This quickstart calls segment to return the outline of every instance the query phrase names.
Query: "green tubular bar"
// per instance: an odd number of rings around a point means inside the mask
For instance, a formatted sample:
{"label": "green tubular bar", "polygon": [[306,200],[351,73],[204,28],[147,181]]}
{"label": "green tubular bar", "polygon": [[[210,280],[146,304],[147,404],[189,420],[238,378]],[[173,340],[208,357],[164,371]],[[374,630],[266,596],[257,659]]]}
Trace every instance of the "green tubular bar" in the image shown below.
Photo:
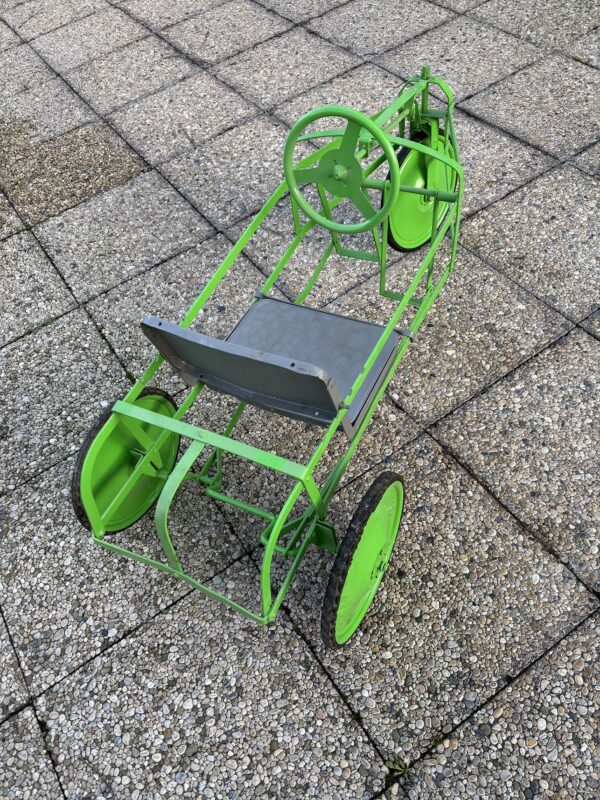
{"label": "green tubular bar", "polygon": [[[183,418],[205,387],[200,383],[191,388],[172,417],[133,404],[163,364],[163,356],[157,356],[127,394],[113,405],[113,413],[90,447],[86,460],[96,458],[104,440],[119,425],[125,425],[144,450],[127,481],[102,514],[98,511],[91,487],[81,481],[81,498],[92,529],[93,540],[107,550],[144,563],[181,580],[257,622],[270,623],[280,607],[309,545],[313,544],[335,553],[338,546],[333,528],[326,520],[327,508],[398,365],[453,270],[456,258],[464,182],[453,120],[454,100],[448,85],[425,69],[407,82],[395,101],[369,117],[339,106],[327,106],[308,113],[292,129],[284,150],[284,179],[254,217],[186,313],[180,325],[190,327],[259,228],[289,191],[295,234],[260,290],[267,295],[274,288],[288,263],[316,223],[328,229],[330,237],[309,279],[294,300],[302,304],[311,294],[332,253],[379,262],[379,294],[398,303],[336,415],[323,434],[306,464],[298,463],[232,438],[246,405],[241,401],[221,434],[185,422]],[[182,567],[168,529],[169,509],[183,480],[196,480],[199,489],[214,501],[226,503],[266,521],[260,539],[264,547],[260,576],[261,610],[259,614],[188,575]],[[387,289],[388,212],[372,214],[362,199],[344,183],[344,169],[335,163],[336,154],[353,171],[353,160],[367,159],[376,144],[382,152],[360,171],[360,192],[374,189],[383,192],[382,208],[389,208],[399,192],[431,198],[432,219],[436,220],[438,202],[448,204],[442,222],[433,225],[428,247],[408,287],[401,294]],[[162,470],[156,455],[169,435],[175,433],[189,442],[164,484],[155,509],[155,525],[165,562],[128,549],[107,538],[103,523],[121,504],[142,471]],[[378,389],[356,433],[320,488],[313,477],[348,409],[409,305],[417,307],[408,328],[402,337],[387,376]],[[291,478],[294,483],[278,514],[229,496],[221,489],[224,452]],[[400,184],[396,152],[400,147],[423,154],[428,165],[439,160],[455,176],[454,191]],[[346,188],[328,197],[321,183],[317,182],[322,208],[316,213],[301,193],[295,178],[323,174],[323,158]],[[364,211],[365,221],[350,227],[334,221],[334,211],[345,196]],[[374,251],[354,250],[341,245],[339,234],[372,231]],[[294,165],[292,156],[295,142],[328,138],[332,140]],[[450,257],[434,283],[433,276],[434,259],[443,239],[450,231],[451,239]],[[336,115],[347,120],[346,130],[331,129],[303,132],[312,121]],[[289,567],[277,590],[272,588],[272,565],[275,555],[289,558]],[[400,134],[408,121],[412,132],[427,124],[432,147]],[[436,85],[446,97],[446,109],[429,109],[429,86]],[[443,141],[450,144],[452,156],[434,149],[443,125]],[[386,162],[390,169],[390,180],[382,180],[371,175]],[[209,455],[198,473],[191,470],[204,450]],[[162,431],[153,441],[142,425],[159,427]],[[309,505],[299,513],[294,510],[303,493]],[[302,221],[299,210],[309,218]]]}

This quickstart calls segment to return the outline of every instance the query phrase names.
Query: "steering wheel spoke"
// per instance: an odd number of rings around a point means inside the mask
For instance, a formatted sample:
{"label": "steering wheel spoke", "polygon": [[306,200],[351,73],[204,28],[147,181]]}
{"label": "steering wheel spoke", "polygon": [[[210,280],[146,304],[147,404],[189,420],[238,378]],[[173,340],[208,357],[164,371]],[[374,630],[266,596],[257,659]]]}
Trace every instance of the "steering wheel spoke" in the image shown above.
{"label": "steering wheel spoke", "polygon": [[352,120],[350,120],[342,137],[339,148],[340,155],[347,158],[354,155],[362,126],[358,123]]}
{"label": "steering wheel spoke", "polygon": [[298,168],[294,168],[294,174],[299,184],[306,184],[317,183],[321,178],[322,172],[318,166],[310,166],[312,167]]}
{"label": "steering wheel spoke", "polygon": [[371,203],[366,190],[361,188],[358,188],[349,194],[349,199],[367,220],[369,220],[378,213]]}

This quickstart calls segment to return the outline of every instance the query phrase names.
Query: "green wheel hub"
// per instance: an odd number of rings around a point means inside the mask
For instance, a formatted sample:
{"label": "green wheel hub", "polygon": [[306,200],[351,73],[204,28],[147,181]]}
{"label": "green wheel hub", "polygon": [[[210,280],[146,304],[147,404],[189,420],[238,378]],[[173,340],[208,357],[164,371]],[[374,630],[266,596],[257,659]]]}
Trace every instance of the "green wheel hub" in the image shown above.
{"label": "green wheel hub", "polygon": [[[431,239],[434,199],[422,195],[400,192],[389,216],[388,242],[391,246],[400,251],[417,249]],[[401,185],[419,188],[425,188],[448,192],[454,191],[455,173],[441,161],[435,160],[429,166],[429,175],[426,155],[418,151],[403,147],[398,153]],[[454,157],[452,145],[444,142],[441,132],[438,139],[437,151],[450,157]],[[449,203],[440,201],[437,210],[437,227],[441,223],[449,208]],[[422,133],[414,139],[427,146],[431,145],[427,134]]]}
{"label": "green wheel hub", "polygon": [[[73,474],[72,499],[75,512],[80,521],[89,529],[90,525],[83,498],[91,498],[100,516],[104,515],[132,475],[137,464],[150,449],[163,430],[139,421],[132,428],[109,409],[98,420],[89,433],[81,448]],[[140,470],[136,479],[121,502],[103,522],[104,532],[117,532],[131,526],[145,514],[157,499],[175,463],[179,449],[180,439],[178,434],[168,433],[149,461],[147,468]],[[145,409],[172,417],[176,411],[176,404],[168,394],[156,388],[146,388],[136,400],[135,405]]]}
{"label": "green wheel hub", "polygon": [[335,647],[346,643],[355,632],[368,612],[391,558],[399,527],[404,503],[404,489],[402,481],[394,472],[384,472],[374,482],[362,500],[350,524],[335,561],[326,594],[322,622],[322,634],[326,644]]}

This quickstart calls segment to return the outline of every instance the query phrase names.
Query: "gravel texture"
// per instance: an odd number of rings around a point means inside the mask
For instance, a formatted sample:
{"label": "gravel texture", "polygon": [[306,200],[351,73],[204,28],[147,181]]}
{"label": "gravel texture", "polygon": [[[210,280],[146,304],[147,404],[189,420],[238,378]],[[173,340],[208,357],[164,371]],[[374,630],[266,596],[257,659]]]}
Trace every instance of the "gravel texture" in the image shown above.
{"label": "gravel texture", "polygon": [[[402,475],[406,486],[405,512],[392,562],[362,629],[341,651],[324,651],[320,638],[321,603],[333,557],[315,552],[304,563],[286,604],[333,680],[361,718],[388,761],[411,761],[505,685],[508,677],[518,673],[596,607],[598,601],[540,545],[525,534],[516,521],[427,436],[396,451],[385,467]],[[332,502],[329,517],[342,537],[360,499],[383,467],[378,467],[342,489]]]}
{"label": "gravel texture", "polygon": [[117,0],[116,4],[131,15],[156,31],[186,18],[203,14],[215,7],[222,4],[226,0],[167,0],[159,2],[155,0]]}
{"label": "gravel texture", "polygon": [[91,60],[102,56],[120,47],[146,35],[146,30],[117,8],[109,7],[43,35],[36,39],[32,46],[56,70],[63,73]]}
{"label": "gravel texture", "polygon": [[600,310],[598,310],[582,321],[582,325],[586,330],[594,335],[600,339]]}
{"label": "gravel texture", "polygon": [[263,5],[275,11],[285,17],[297,22],[303,21],[315,16],[320,15],[337,6],[341,5],[346,0],[297,0],[291,5],[288,0],[262,0]]}
{"label": "gravel texture", "polygon": [[[216,74],[227,83],[264,108],[270,108],[281,102],[345,71],[357,63],[356,58],[301,29],[295,29],[249,50],[248,52],[232,58],[217,67]],[[271,79],[273,75],[277,75],[276,82]]]}
{"label": "gravel texture", "polygon": [[587,149],[575,159],[575,162],[579,168],[593,175],[600,176],[600,143],[596,143]]}
{"label": "gravel texture", "polygon": [[0,91],[4,100],[52,78],[53,74],[30,46],[25,43],[17,47],[11,48],[0,53]]}
{"label": "gravel texture", "polygon": [[533,798],[565,797],[590,799],[597,796],[600,785],[598,771],[600,760],[597,737],[597,724],[600,711],[598,688],[600,677],[598,666],[600,630],[597,615],[567,637],[526,674],[472,718],[450,738],[446,738],[436,749],[411,775],[406,789],[409,798],[475,797],[481,800],[498,797]]}
{"label": "gravel texture", "polygon": [[566,49],[570,55],[577,59],[597,68],[600,67],[600,33],[598,27],[584,36],[575,40],[567,45]]}
{"label": "gravel texture", "polygon": [[2,670],[0,674],[0,722],[3,722],[8,715],[14,713],[28,698],[28,693],[23,678],[4,620],[0,615],[0,656],[2,664]]}
{"label": "gravel texture", "polygon": [[[597,115],[597,99],[600,83],[599,71],[556,53],[520,71],[463,103],[466,109],[553,155],[559,158],[565,158],[598,139],[600,131]],[[565,106],[577,106],[577,113],[565,121],[563,110]],[[531,86],[535,86],[535,106],[532,107]]]}
{"label": "gravel texture", "polygon": [[6,50],[19,44],[21,39],[3,22],[0,21],[0,52]]}
{"label": "gravel texture", "polygon": [[0,426],[3,442],[0,452],[0,493],[44,470],[78,448],[83,436],[102,409],[101,404],[122,393],[127,385],[124,374],[84,311],[75,311],[44,327],[33,336],[28,336],[3,348],[0,364],[0,380],[4,393]]}
{"label": "gravel texture", "polygon": [[0,192],[0,240],[5,239],[23,229],[24,225],[4,194]]}
{"label": "gravel texture", "polygon": [[36,231],[57,266],[79,299],[95,294],[184,250],[211,235],[212,230],[166,182],[155,173],[147,173],[124,185],[107,192],[40,225]]}
{"label": "gravel texture", "polygon": [[22,39],[28,41],[48,32],[90,15],[97,11],[106,10],[105,0],[62,0],[58,3],[53,0],[29,0],[25,2],[21,2],[15,7],[3,12],[6,20]]}
{"label": "gravel texture", "polygon": [[[464,243],[511,278],[574,320],[580,319],[596,307],[598,298],[589,291],[598,284],[600,263],[597,257],[598,184],[594,179],[569,166],[563,166],[544,175],[478,214],[464,225],[462,233]],[[518,229],[521,235],[507,237],[507,230]]]}
{"label": "gravel texture", "polygon": [[75,301],[58,274],[30,233],[21,233],[7,239],[0,244],[0,263],[2,263],[3,280],[0,286],[0,302],[4,310],[0,323],[0,346],[75,306]]}
{"label": "gravel texture", "polygon": [[260,42],[282,33],[292,25],[281,18],[269,12],[250,0],[232,0],[227,3],[185,20],[165,29],[162,34],[182,51],[202,64],[209,65],[223,60]]}
{"label": "gravel texture", "polygon": [[378,54],[397,45],[399,41],[410,39],[425,30],[435,27],[453,15],[447,10],[421,0],[389,0],[384,4],[368,0],[351,0],[353,1],[333,10],[313,21],[308,23],[309,27],[317,33],[363,56]]}
{"label": "gravel texture", "polygon": [[589,585],[600,589],[599,550],[599,534],[600,510],[597,502],[600,480],[599,457],[595,430],[598,413],[598,394],[600,342],[578,329],[473,402],[442,422],[437,429],[437,434],[491,489],[510,510],[515,514]]}
{"label": "gravel texture", "polygon": [[386,53],[377,61],[394,73],[406,79],[419,70],[424,60],[430,67],[433,75],[441,75],[451,88],[457,101],[476,93],[505,77],[516,70],[541,58],[544,54],[539,49],[503,32],[462,15],[432,30],[428,31]]}
{"label": "gravel texture", "polygon": [[48,754],[44,748],[44,741],[32,708],[28,708],[6,722],[0,729],[0,762],[3,768],[0,774],[0,790],[4,799],[8,800],[63,800],[63,795]]}
{"label": "gravel texture", "polygon": [[126,104],[153,93],[170,84],[174,84],[195,72],[196,68],[192,63],[178,54],[167,44],[153,36],[148,36],[103,57],[92,61],[68,73],[68,80],[78,93],[88,101],[99,114],[107,114]]}
{"label": "gravel texture", "polygon": [[[383,787],[384,765],[301,640],[284,618],[268,629],[260,629],[210,600],[194,595],[142,631],[130,643],[115,646],[108,657],[99,657],[86,665],[75,680],[69,679],[44,695],[39,703],[45,716],[61,780],[70,796],[157,797],[189,796],[262,798],[283,797],[321,798],[324,780],[329,798],[366,800]],[[211,583],[216,589],[245,599],[259,575],[250,564],[230,569]]]}
{"label": "gravel texture", "polygon": [[92,197],[125,183],[146,169],[143,162],[128,145],[102,121],[92,125],[87,125],[46,142],[23,149],[21,157],[0,167],[0,179],[8,196],[25,222],[34,225],[88,200]]}
{"label": "gravel texture", "polygon": [[[143,156],[154,163],[168,159],[183,151],[211,139],[221,132],[254,115],[255,111],[251,105],[205,72],[199,72],[183,81],[143,99],[112,115],[108,119]],[[198,108],[202,108],[202,113],[198,114]]]}

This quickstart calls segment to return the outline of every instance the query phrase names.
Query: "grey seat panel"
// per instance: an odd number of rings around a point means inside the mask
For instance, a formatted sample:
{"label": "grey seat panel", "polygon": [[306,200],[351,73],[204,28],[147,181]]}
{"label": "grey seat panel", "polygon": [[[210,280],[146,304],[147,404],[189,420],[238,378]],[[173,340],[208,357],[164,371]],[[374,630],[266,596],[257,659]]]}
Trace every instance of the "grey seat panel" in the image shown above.
{"label": "grey seat panel", "polygon": [[[202,381],[213,388],[270,410],[317,424],[328,424],[337,414],[342,399],[347,394],[381,334],[383,327],[265,297],[251,306],[225,342],[149,316],[141,323],[145,334],[189,385]],[[345,432],[352,437],[389,368],[398,344],[398,336],[393,334],[362,386],[343,422]]]}

